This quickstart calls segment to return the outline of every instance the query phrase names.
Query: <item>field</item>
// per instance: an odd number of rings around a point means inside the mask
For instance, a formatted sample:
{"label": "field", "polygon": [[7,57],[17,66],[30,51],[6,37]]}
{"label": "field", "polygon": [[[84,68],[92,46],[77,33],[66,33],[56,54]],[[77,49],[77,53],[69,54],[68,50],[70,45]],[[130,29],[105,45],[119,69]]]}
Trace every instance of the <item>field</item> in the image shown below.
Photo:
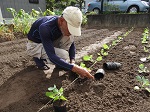
{"label": "field", "polygon": [[[78,64],[82,61],[82,57],[88,54],[92,54],[94,59],[95,59],[103,44],[111,44],[113,40],[117,39],[118,35],[124,37],[118,44],[110,48],[107,56],[103,57],[102,61],[96,63],[92,68],[92,74],[94,74],[98,69],[103,68],[103,63],[108,62],[118,62],[122,64],[121,68],[117,70],[105,70],[105,75],[103,79],[99,80],[79,79],[75,81],[72,85],[68,86],[77,77],[74,73],[68,72],[60,76],[59,73],[61,70],[56,68],[53,71],[50,79],[46,78],[46,74],[42,71],[37,69],[34,63],[30,57],[26,53],[26,46],[27,38],[19,39],[23,35],[19,35],[18,39],[12,41],[2,42],[0,44],[0,84],[0,112],[36,112],[46,104],[50,99],[44,95],[47,90],[47,88],[53,86],[54,84],[59,88],[61,87],[66,88],[64,92],[67,99],[67,111],[70,112],[150,112],[150,92],[143,90],[135,91],[133,87],[140,84],[135,77],[139,74],[138,70],[141,63],[140,58],[150,56],[149,55],[150,48],[146,48],[149,50],[148,52],[144,52],[143,47],[144,46],[141,42],[142,34],[145,28],[91,28],[82,28],[82,37],[75,37],[76,51],[76,63]],[[49,104],[43,108],[40,112],[53,112],[52,105]],[[150,76],[149,73],[142,73],[143,76],[150,80]],[[148,62],[143,64],[150,70],[150,63]],[[86,62],[87,66],[91,66],[93,64],[90,62]],[[125,36],[123,35],[128,34]],[[129,34],[126,33],[129,32]]]}

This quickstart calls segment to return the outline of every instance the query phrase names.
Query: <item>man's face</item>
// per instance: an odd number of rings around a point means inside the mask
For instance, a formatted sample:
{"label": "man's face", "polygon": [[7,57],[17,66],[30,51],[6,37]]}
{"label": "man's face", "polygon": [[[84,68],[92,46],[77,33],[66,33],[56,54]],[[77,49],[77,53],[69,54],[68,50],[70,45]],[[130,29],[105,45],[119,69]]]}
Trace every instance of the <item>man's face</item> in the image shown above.
{"label": "man's face", "polygon": [[63,18],[61,26],[61,31],[64,37],[65,36],[70,36],[71,35],[68,29],[67,23],[65,19]]}

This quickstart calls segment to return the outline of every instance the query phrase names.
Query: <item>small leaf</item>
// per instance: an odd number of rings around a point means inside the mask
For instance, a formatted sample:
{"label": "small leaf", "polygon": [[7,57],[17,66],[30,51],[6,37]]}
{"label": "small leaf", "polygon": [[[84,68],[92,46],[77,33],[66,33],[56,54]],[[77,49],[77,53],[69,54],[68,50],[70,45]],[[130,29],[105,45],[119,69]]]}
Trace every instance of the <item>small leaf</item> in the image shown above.
{"label": "small leaf", "polygon": [[139,76],[136,76],[137,81],[141,82],[142,80],[141,76],[137,75]]}
{"label": "small leaf", "polygon": [[52,92],[46,92],[46,96],[51,98],[54,99],[55,98],[55,94]]}
{"label": "small leaf", "polygon": [[67,100],[64,96],[60,96],[60,99],[63,100]]}
{"label": "small leaf", "polygon": [[146,87],[145,89],[150,93],[150,88]]}
{"label": "small leaf", "polygon": [[108,48],[110,47],[106,44],[103,44],[103,48],[106,50],[110,49]]}
{"label": "small leaf", "polygon": [[91,61],[92,59],[92,55],[88,56],[89,55],[85,55],[84,57],[83,55],[83,60],[86,61]]}
{"label": "small leaf", "polygon": [[59,100],[60,100],[60,96],[56,96],[54,99],[54,101]]}
{"label": "small leaf", "polygon": [[80,66],[84,68],[85,66],[86,65],[82,62],[81,61]]}
{"label": "small leaf", "polygon": [[62,92],[63,94],[63,90],[62,86],[59,90],[59,92]]}
{"label": "small leaf", "polygon": [[106,52],[105,51],[103,55],[106,56],[109,54]]}
{"label": "small leaf", "polygon": [[144,64],[140,64],[139,67],[142,71],[144,68]]}
{"label": "small leaf", "polygon": [[56,85],[53,86],[55,87],[49,87],[48,90],[51,91],[56,88]]}
{"label": "small leaf", "polygon": [[102,60],[102,56],[98,56],[100,57],[96,57],[98,58],[95,60],[100,61]]}
{"label": "small leaf", "polygon": [[56,88],[54,89],[53,90],[54,93],[58,93],[60,91]]}

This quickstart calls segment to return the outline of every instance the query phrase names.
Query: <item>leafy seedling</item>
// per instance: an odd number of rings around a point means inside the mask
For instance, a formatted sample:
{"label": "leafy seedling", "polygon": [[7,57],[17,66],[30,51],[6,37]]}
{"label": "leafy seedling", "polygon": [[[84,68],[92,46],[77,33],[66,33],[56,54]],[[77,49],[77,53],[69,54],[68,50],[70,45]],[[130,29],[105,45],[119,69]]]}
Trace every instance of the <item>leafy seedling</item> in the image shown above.
{"label": "leafy seedling", "polygon": [[144,48],[144,52],[146,52],[146,53],[150,51],[145,47]]}
{"label": "leafy seedling", "polygon": [[105,50],[109,50],[109,46],[107,44],[103,44],[103,49]]}
{"label": "leafy seedling", "polygon": [[86,55],[84,56],[83,57],[84,62],[85,61],[89,61],[93,62],[95,60],[92,59],[93,55]]}
{"label": "leafy seedling", "polygon": [[46,96],[52,99],[53,101],[54,102],[59,100],[59,101],[63,100],[64,101],[68,100],[64,97],[63,92],[64,91],[62,87],[59,89],[58,90],[55,84],[54,87],[50,87],[47,89],[51,92],[46,92]]}
{"label": "leafy seedling", "polygon": [[139,86],[135,86],[134,89],[137,90],[144,89],[148,91],[150,94],[150,83],[149,79],[147,79],[143,76],[138,76],[140,75],[136,76],[136,80],[140,83]]}
{"label": "leafy seedling", "polygon": [[138,72],[141,73],[149,73],[149,69],[148,71],[147,67],[144,66],[144,64],[139,64],[139,68]]}
{"label": "leafy seedling", "polygon": [[108,54],[108,52],[104,52],[106,51],[102,48],[100,52],[102,56],[107,56]]}
{"label": "leafy seedling", "polygon": [[86,67],[86,66],[82,61],[80,64],[80,68],[81,67],[87,70],[90,70],[90,68]]}

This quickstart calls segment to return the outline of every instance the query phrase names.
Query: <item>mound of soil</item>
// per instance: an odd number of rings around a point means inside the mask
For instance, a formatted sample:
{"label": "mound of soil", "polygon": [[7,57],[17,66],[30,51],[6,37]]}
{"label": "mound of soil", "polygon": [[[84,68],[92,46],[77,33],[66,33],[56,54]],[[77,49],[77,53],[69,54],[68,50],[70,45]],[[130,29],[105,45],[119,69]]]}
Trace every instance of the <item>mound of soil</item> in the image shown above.
{"label": "mound of soil", "polygon": [[[99,80],[79,79],[75,81],[71,86],[70,83],[78,76],[71,72],[66,73],[60,76],[59,75],[60,69],[56,68],[53,71],[50,79],[46,79],[46,75],[43,71],[36,69],[35,65],[31,59],[26,53],[26,44],[27,38],[14,40],[15,41],[4,42],[0,44],[1,49],[0,50],[0,89],[0,112],[37,112],[41,107],[47,103],[50,99],[45,96],[45,92],[47,91],[47,88],[52,86],[55,84],[58,88],[62,87],[65,88],[65,95],[68,100],[67,103],[67,111],[70,112],[141,112],[150,112],[150,94],[145,91],[136,91],[132,88],[139,83],[135,80],[135,76],[138,75],[138,66],[141,62],[139,58],[147,56],[150,54],[143,52],[143,46],[141,43],[141,39],[144,28],[136,28],[127,36],[116,46],[109,49],[109,55],[105,57],[102,61],[95,64],[92,68],[92,74],[94,74],[98,69],[103,68],[103,63],[108,62],[115,61],[123,64],[119,70],[105,70],[105,75],[103,79]],[[130,29],[128,28],[108,28],[106,29],[82,29],[82,37],[75,38],[75,42],[77,51],[77,55],[82,53],[86,50],[85,47],[92,45],[96,42],[103,42],[104,39],[108,37],[114,38],[114,33],[119,31],[123,34]],[[39,112],[53,112],[52,105],[49,104]],[[97,47],[96,51],[91,47],[89,54],[93,54],[94,58],[96,58],[97,54],[101,49]],[[150,66],[149,63],[145,63],[145,67],[146,65],[149,70]],[[145,77],[150,79],[149,73]],[[90,66],[91,62],[86,65]],[[76,62],[79,63],[79,61]]]}

